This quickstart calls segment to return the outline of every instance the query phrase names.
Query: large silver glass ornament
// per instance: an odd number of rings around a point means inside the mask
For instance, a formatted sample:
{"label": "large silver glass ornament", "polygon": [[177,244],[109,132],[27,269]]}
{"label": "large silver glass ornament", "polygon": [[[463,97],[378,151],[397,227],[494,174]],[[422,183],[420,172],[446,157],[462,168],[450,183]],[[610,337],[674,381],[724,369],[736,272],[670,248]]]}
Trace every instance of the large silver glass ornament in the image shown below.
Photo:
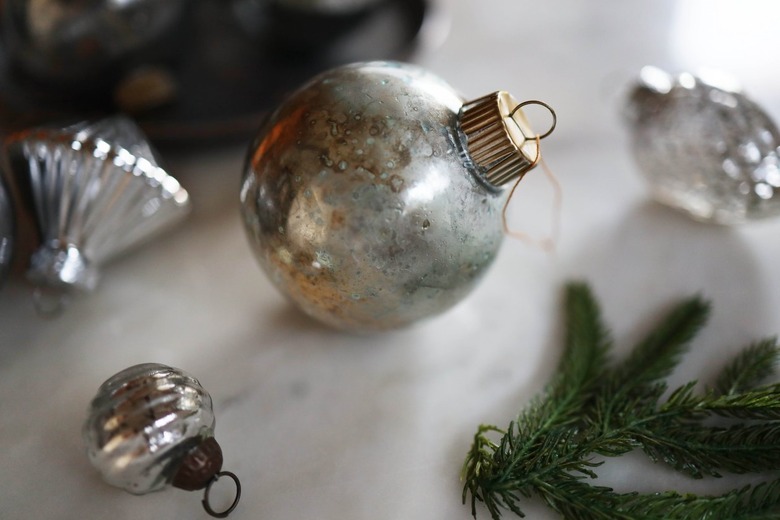
{"label": "large silver glass ornament", "polygon": [[9,272],[12,256],[14,241],[14,231],[15,231],[13,210],[10,198],[5,183],[0,176],[0,285],[1,287]]}
{"label": "large silver glass ornament", "polygon": [[204,505],[209,513],[213,513],[208,502],[208,489],[219,476],[227,475],[235,481],[237,488],[235,501],[225,515],[234,509],[240,496],[240,485],[234,474],[222,471],[222,451],[214,437],[215,419],[210,395],[194,377],[178,369],[155,363],[145,363],[128,368],[113,376],[101,385],[89,408],[83,432],[89,460],[100,472],[106,482],[134,494],[140,495],[160,490],[169,485],[187,490],[207,489]]}
{"label": "large silver glass ornament", "polygon": [[172,176],[159,166],[155,154],[136,125],[126,118],[111,118],[92,123],[85,122],[59,129],[41,128],[14,134],[6,141],[6,149],[13,172],[32,204],[42,244],[32,256],[27,276],[39,289],[37,301],[44,311],[49,308],[57,310],[63,299],[75,291],[90,291],[96,286],[100,265],[178,221],[189,212],[189,195]]}
{"label": "large silver glass ornament", "polygon": [[641,171],[647,179],[654,197],[661,202],[684,211],[696,219],[726,224],[733,224],[780,214],[780,134],[775,124],[759,106],[736,89],[721,87],[685,72],[675,77],[654,67],[646,67],[630,93],[625,112],[630,132],[631,148]]}
{"label": "large silver glass ornament", "polygon": [[539,160],[538,135],[530,129],[518,102],[503,91],[468,103],[441,79],[418,67],[399,63],[374,62],[355,64],[325,72],[291,95],[263,125],[248,155],[240,196],[244,224],[257,258],[276,286],[308,314],[334,327],[357,331],[395,328],[438,313],[454,305],[470,291],[494,259],[503,238],[501,214],[506,195],[501,186],[522,176]]}
{"label": "large silver glass ornament", "polygon": [[148,61],[157,61],[178,47],[176,31],[180,25],[189,0],[4,0],[0,4],[3,38],[8,53],[15,64],[29,74],[42,80],[87,90],[118,80],[123,72]]}

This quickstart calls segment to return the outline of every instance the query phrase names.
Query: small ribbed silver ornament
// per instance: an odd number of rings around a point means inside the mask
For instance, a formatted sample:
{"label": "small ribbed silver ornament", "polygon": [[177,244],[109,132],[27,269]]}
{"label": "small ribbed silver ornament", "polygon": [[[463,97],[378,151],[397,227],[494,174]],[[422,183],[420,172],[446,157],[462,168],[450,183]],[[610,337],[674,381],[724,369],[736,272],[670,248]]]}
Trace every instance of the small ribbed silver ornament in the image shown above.
{"label": "small ribbed silver ornament", "polygon": [[64,298],[74,291],[90,291],[96,286],[101,265],[182,219],[190,209],[189,196],[176,179],[159,166],[156,156],[139,128],[130,119],[116,117],[93,122],[85,122],[63,128],[40,128],[17,133],[8,138],[6,148],[14,176],[29,196],[41,238],[41,245],[32,256],[27,276],[39,289],[38,295],[52,295],[51,301],[36,300],[43,311],[50,303],[56,311]]}
{"label": "small ribbed silver ornament", "polygon": [[[214,438],[215,420],[210,395],[194,377],[179,369],[156,363],[146,363],[133,366],[118,373],[103,383],[91,403],[83,430],[89,460],[100,472],[106,482],[136,495],[140,495],[163,489],[169,485],[187,490],[206,489],[203,505],[212,516],[226,515],[234,509],[240,497],[240,483],[233,473],[222,471],[222,452]],[[214,513],[208,503],[208,493],[212,483],[223,474],[233,479],[237,487],[236,497],[231,507],[223,513]]]}
{"label": "small ribbed silver ornament", "polygon": [[625,111],[630,133],[632,151],[640,169],[649,183],[653,196],[661,202],[686,212],[696,219],[724,224],[736,224],[780,214],[780,133],[771,118],[755,103],[733,86],[714,82],[686,73],[674,76],[654,67],[645,67],[630,93]]}
{"label": "small ribbed silver ornament", "polygon": [[14,218],[12,204],[5,184],[2,178],[0,178],[0,287],[7,277],[9,270],[12,256],[14,241]]}

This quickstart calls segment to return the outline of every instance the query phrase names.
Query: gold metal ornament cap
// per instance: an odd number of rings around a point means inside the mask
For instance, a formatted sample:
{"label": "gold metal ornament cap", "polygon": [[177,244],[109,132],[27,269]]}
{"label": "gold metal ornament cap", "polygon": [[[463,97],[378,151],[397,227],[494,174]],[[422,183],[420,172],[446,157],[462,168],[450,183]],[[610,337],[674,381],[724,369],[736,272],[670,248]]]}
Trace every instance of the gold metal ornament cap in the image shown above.
{"label": "gold metal ornament cap", "polygon": [[[556,123],[556,115],[552,108],[540,101],[531,100],[520,103],[510,94],[504,91],[499,91],[466,103],[461,107],[459,121],[461,130],[466,139],[465,146],[472,160],[478,167],[485,181],[494,186],[501,186],[521,177],[535,166],[540,159],[539,141],[552,133]],[[550,129],[542,135],[533,132],[522,108],[532,104],[540,105],[550,111],[553,119]]]}

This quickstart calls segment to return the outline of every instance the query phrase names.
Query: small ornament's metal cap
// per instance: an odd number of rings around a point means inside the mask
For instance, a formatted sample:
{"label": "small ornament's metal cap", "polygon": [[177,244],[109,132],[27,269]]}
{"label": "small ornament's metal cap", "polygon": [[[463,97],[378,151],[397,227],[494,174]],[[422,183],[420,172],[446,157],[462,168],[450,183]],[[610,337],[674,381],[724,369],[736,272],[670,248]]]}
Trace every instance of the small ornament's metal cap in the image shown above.
{"label": "small ornament's metal cap", "polygon": [[94,122],[85,122],[63,128],[41,128],[23,131],[8,137],[6,151],[17,182],[27,194],[41,238],[41,245],[32,256],[27,276],[36,286],[36,305],[45,315],[59,312],[66,296],[73,291],[90,291],[96,286],[101,265],[180,220],[189,212],[190,202],[186,190],[158,164],[157,157],[139,128],[130,119],[116,117]]}
{"label": "small ornament's metal cap", "polygon": [[171,485],[180,489],[191,491],[204,489],[222,469],[223,459],[221,448],[214,437],[208,437],[198,443],[184,455],[171,480]]}
{"label": "small ornament's metal cap", "polygon": [[[555,112],[546,104],[540,101],[533,100],[520,103],[506,91],[499,91],[466,103],[462,106],[459,118],[460,128],[465,138],[465,147],[472,160],[477,166],[485,181],[494,186],[501,186],[522,176],[536,165],[540,157],[539,140],[551,134],[555,127],[556,121]],[[553,118],[552,126],[545,134],[534,133],[521,108],[531,104],[541,105],[549,110]]]}

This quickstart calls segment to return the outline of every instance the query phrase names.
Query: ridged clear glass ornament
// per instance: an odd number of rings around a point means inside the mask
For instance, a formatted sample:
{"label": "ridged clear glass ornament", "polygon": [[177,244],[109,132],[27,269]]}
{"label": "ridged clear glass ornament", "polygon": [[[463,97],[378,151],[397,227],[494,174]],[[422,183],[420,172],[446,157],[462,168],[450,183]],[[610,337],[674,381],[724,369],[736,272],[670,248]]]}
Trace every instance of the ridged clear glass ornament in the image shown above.
{"label": "ridged clear glass ornament", "polygon": [[188,214],[190,207],[189,195],[174,178],[159,166],[157,158],[140,129],[130,119],[116,117],[94,122],[85,122],[63,128],[40,128],[14,134],[7,141],[7,149],[13,174],[29,196],[42,242],[31,258],[27,276],[37,286],[56,293],[66,294],[74,290],[89,291],[96,286],[101,265],[179,221]]}
{"label": "ridged clear glass ornament", "polygon": [[646,67],[641,73],[639,81],[631,91],[625,112],[630,132],[631,147],[638,166],[648,182],[653,196],[662,203],[683,210],[696,219],[724,224],[736,224],[780,214],[780,133],[771,118],[754,102],[736,89],[719,87],[687,72],[674,77],[654,67]]}

